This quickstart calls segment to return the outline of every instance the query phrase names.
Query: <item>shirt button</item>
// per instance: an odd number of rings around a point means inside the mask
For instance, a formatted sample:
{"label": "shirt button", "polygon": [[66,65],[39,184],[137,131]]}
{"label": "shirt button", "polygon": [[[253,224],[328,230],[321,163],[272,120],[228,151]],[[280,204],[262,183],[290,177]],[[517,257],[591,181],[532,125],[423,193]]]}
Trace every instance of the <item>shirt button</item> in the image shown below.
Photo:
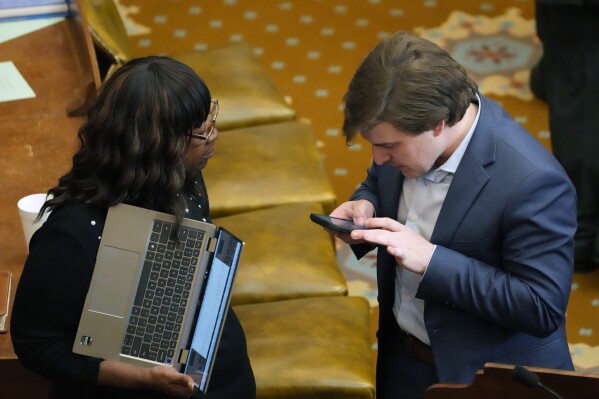
{"label": "shirt button", "polygon": [[409,220],[414,221],[416,221],[418,218],[418,216],[414,214],[412,214],[409,216]]}
{"label": "shirt button", "polygon": [[413,299],[411,295],[406,295],[405,299],[409,302],[412,302]]}

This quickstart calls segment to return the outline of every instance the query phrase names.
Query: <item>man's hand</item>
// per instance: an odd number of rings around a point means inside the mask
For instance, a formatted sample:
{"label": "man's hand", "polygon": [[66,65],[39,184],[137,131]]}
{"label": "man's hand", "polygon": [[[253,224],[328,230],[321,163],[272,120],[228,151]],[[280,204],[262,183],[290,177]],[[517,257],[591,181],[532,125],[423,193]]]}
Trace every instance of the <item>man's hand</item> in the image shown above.
{"label": "man's hand", "polygon": [[[375,208],[369,201],[363,200],[359,200],[357,201],[350,201],[343,203],[332,212],[329,216],[344,219],[353,220],[354,223],[358,225],[364,225],[365,220],[374,216]],[[357,244],[364,243],[364,240],[355,240],[348,234],[344,234],[327,229],[326,230],[348,244]]]}
{"label": "man's hand", "polygon": [[368,218],[363,224],[368,227],[375,229],[373,230],[355,230],[350,235],[352,240],[386,246],[388,253],[395,257],[398,264],[402,267],[413,272],[424,275],[434,249],[434,245],[404,225],[396,221],[389,218]]}

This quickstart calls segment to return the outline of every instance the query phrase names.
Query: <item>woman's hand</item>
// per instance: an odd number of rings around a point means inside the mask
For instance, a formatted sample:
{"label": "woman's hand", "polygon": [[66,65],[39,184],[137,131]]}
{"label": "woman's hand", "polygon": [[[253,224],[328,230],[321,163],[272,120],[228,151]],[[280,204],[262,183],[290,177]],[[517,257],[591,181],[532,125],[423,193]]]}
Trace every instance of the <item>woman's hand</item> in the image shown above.
{"label": "woman's hand", "polygon": [[164,365],[166,366],[157,366],[150,369],[150,376],[151,380],[154,385],[153,389],[169,394],[169,395],[184,398],[189,397],[194,391],[194,380],[188,375],[177,372],[173,367]]}
{"label": "woman's hand", "polygon": [[177,372],[173,367],[165,365],[156,366],[152,368],[146,368],[109,360],[105,360],[100,363],[100,368],[97,383],[100,385],[104,385],[136,390],[156,390],[176,397],[187,398],[195,391],[193,379],[190,376]]}

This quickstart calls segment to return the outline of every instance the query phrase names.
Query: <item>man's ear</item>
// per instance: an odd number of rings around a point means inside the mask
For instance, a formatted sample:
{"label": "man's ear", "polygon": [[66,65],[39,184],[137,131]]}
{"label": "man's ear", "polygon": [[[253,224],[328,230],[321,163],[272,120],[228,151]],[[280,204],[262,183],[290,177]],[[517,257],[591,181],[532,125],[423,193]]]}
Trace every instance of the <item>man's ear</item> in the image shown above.
{"label": "man's ear", "polygon": [[445,120],[441,120],[438,124],[433,130],[433,134],[435,137],[439,136],[446,127],[447,126]]}

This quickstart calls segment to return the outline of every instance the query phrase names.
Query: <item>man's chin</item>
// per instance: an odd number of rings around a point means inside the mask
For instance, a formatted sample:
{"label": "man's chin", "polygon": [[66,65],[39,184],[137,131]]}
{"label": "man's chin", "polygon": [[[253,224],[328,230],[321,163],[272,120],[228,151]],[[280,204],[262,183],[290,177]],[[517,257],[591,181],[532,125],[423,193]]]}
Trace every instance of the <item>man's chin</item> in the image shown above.
{"label": "man's chin", "polygon": [[411,176],[413,173],[411,170],[401,166],[395,166],[395,167],[403,176],[407,178],[411,178]]}
{"label": "man's chin", "polygon": [[419,174],[412,170],[406,169],[399,169],[400,173],[405,177],[403,178],[411,179],[415,179],[421,176],[421,174]]}

